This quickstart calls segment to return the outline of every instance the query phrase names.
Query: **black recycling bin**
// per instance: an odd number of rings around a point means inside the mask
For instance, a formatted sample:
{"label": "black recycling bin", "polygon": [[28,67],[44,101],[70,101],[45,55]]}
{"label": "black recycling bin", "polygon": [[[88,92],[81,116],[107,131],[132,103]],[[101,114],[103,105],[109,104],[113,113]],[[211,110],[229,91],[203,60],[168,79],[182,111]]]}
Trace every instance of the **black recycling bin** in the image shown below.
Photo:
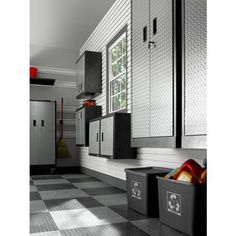
{"label": "black recycling bin", "polygon": [[172,170],[166,168],[152,167],[145,167],[143,168],[137,168],[125,169],[126,173],[127,187],[128,207],[129,207],[145,215],[150,216],[159,216],[158,209],[158,190],[156,182],[156,176],[164,176]]}
{"label": "black recycling bin", "polygon": [[157,176],[158,185],[159,205],[159,212],[160,222],[161,222],[167,225],[188,235],[195,236],[206,236],[206,217],[207,193],[205,184],[194,184],[186,182],[168,179],[163,178]]}

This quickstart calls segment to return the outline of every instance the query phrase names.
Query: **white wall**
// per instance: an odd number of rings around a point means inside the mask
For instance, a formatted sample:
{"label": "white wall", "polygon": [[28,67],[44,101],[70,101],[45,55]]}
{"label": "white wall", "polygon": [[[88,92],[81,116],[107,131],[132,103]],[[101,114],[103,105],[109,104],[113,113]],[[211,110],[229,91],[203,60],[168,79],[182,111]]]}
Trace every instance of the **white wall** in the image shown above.
{"label": "white wall", "polygon": [[[204,158],[206,158],[206,150],[194,150],[172,149],[143,148],[139,148],[138,151],[137,159],[133,160],[110,160],[103,158],[96,157],[88,155],[88,147],[79,148],[80,165],[84,167],[110,175],[121,179],[125,179],[125,174],[124,169],[126,168],[138,166],[156,166],[169,167],[173,168],[178,166],[187,159],[192,158],[202,164]],[[102,63],[103,61],[102,69],[102,94],[96,97],[97,105],[101,105],[103,115],[106,115],[106,46],[109,42],[123,26],[127,24],[127,41],[128,50],[127,59],[128,75],[127,79],[128,97],[127,95],[128,112],[131,112],[131,4],[130,0],[117,0],[91,35],[80,50],[81,55],[86,50],[97,51],[102,52]]]}

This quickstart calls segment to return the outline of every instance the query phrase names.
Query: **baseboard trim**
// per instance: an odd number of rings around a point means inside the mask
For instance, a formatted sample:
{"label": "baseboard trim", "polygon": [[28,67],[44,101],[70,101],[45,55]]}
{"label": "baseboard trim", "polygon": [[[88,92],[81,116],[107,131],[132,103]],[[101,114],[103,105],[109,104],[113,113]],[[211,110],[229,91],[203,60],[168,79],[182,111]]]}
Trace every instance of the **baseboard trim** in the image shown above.
{"label": "baseboard trim", "polygon": [[79,174],[80,172],[80,167],[78,166],[69,166],[67,167],[57,167],[56,169],[56,173],[59,174]]}
{"label": "baseboard trim", "polygon": [[55,172],[55,165],[30,165],[30,175],[43,175],[54,174]]}
{"label": "baseboard trim", "polygon": [[87,174],[100,180],[111,185],[126,191],[127,190],[126,185],[126,181],[109,175],[89,169],[84,167],[80,167],[80,172],[86,174]]}

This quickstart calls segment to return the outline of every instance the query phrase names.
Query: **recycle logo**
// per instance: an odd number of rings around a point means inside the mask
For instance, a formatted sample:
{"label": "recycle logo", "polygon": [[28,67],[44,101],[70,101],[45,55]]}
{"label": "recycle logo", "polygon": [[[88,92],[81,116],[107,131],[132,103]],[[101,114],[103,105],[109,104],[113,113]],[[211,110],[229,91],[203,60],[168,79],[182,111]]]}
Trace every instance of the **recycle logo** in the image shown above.
{"label": "recycle logo", "polygon": [[141,200],[141,183],[136,181],[131,180],[133,181],[131,181],[131,186],[132,196],[140,200]]}
{"label": "recycle logo", "polygon": [[167,209],[168,211],[178,215],[181,216],[181,195],[176,193],[168,192],[167,193]]}

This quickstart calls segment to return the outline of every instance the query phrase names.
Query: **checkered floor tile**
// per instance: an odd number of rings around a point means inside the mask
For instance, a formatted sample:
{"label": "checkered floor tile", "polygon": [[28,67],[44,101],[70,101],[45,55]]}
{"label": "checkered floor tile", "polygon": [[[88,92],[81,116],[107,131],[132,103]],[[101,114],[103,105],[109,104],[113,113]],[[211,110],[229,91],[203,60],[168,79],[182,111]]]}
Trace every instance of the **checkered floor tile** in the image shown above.
{"label": "checkered floor tile", "polygon": [[127,207],[127,197],[126,192],[122,190],[109,185],[87,175],[81,174],[72,174],[68,175],[52,175],[30,176],[30,234],[33,236],[91,236],[95,235],[120,236],[143,236],[147,235],[164,236],[161,231],[172,233],[167,235],[175,236],[183,236],[183,234],[171,232],[165,227],[160,227],[160,221],[156,218],[150,218],[139,213]]}

